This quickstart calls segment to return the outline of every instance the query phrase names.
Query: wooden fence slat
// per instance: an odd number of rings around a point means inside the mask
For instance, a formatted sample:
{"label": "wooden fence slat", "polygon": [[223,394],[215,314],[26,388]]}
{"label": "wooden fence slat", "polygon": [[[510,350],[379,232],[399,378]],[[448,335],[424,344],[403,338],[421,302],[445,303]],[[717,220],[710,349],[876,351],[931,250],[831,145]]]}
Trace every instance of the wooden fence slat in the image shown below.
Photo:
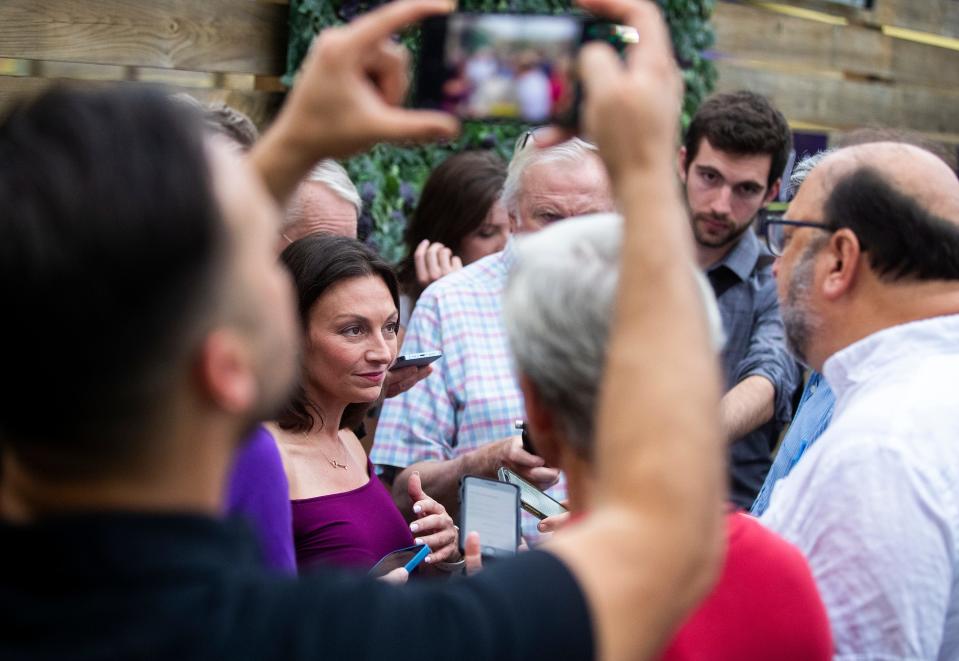
{"label": "wooden fence slat", "polygon": [[285,71],[288,6],[243,0],[3,0],[0,4],[0,57],[181,69],[199,71],[280,75]]}
{"label": "wooden fence slat", "polygon": [[944,36],[959,37],[959,2],[955,0],[874,0],[872,10],[857,9],[822,0],[776,0],[783,4],[793,5],[844,17],[853,22],[871,26],[888,25],[922,31]]}
{"label": "wooden fence slat", "polygon": [[959,51],[951,50],[888,37],[877,30],[855,26],[834,26],[782,15],[756,7],[725,3],[717,4],[713,17],[720,56],[796,65],[808,69],[818,69],[842,72],[867,78],[945,86],[959,85]]}
{"label": "wooden fence slat", "polygon": [[[271,121],[282,102],[283,95],[277,92],[194,88],[166,86],[171,93],[184,92],[206,103],[223,102],[247,114],[262,129]],[[0,112],[14,100],[23,96],[37,93],[54,81],[52,79],[27,76],[0,76]],[[126,85],[139,85],[144,84],[139,82],[120,82],[111,84]],[[102,84],[94,81],[86,84]]]}
{"label": "wooden fence slat", "polygon": [[718,90],[726,91],[746,88],[768,96],[790,120],[843,128],[880,124],[884,126],[909,128],[926,133],[959,135],[959,91],[905,84],[890,85],[849,80],[842,77],[793,72],[785,73],[767,68],[747,67],[720,61]]}

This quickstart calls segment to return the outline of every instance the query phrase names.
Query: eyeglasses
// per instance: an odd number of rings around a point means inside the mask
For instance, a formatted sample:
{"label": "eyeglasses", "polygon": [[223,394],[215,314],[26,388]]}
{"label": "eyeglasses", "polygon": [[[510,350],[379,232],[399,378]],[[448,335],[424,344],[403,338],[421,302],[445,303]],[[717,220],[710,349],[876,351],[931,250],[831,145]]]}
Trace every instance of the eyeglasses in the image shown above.
{"label": "eyeglasses", "polygon": [[518,152],[524,150],[531,141],[534,145],[536,144],[535,135],[547,127],[543,126],[538,127],[526,131],[517,139],[514,151]]}
{"label": "eyeglasses", "polygon": [[785,232],[785,226],[800,227],[808,227],[817,228],[827,232],[833,230],[826,224],[817,222],[790,220],[779,215],[766,217],[762,222],[761,229],[767,246],[772,255],[777,256],[782,256],[787,240]]}

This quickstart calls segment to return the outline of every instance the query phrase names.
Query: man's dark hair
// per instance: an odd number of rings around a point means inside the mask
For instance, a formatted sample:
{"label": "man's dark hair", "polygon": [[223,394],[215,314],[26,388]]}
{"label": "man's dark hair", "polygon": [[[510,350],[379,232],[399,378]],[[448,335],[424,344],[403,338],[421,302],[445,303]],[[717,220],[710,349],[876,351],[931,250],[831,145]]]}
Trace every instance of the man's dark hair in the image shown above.
{"label": "man's dark hair", "polygon": [[0,347],[6,389],[0,400],[0,440],[31,471],[48,476],[91,477],[113,473],[143,456],[144,444],[153,440],[152,432],[163,420],[192,343],[218,273],[225,233],[213,195],[199,117],[153,89],[105,87],[88,89],[54,86],[32,100],[16,104],[0,122],[0,294],[4,309],[4,334]]}
{"label": "man's dark hair", "polygon": [[785,118],[764,96],[748,91],[729,92],[710,96],[697,110],[687,130],[684,142],[687,170],[696,157],[703,138],[707,139],[713,148],[736,155],[771,155],[771,164],[767,180],[767,188],[782,176],[792,145],[791,133]]}
{"label": "man's dark hair", "polygon": [[[351,238],[320,233],[306,236],[288,245],[279,258],[288,268],[293,278],[300,320],[305,336],[308,332],[310,312],[315,302],[331,287],[344,280],[366,276],[379,276],[388,288],[395,306],[400,306],[397,279],[390,265],[360,241]],[[296,387],[292,398],[277,417],[277,423],[281,428],[295,432],[309,431],[318,417],[322,425],[326,423],[317,407],[308,400],[301,375],[300,384]],[[362,422],[365,414],[372,404],[363,402],[347,405],[337,429],[356,428]]]}
{"label": "man's dark hair", "polygon": [[959,280],[959,228],[956,224],[929,212],[914,198],[896,189],[874,168],[863,166],[838,180],[824,205],[824,220],[831,229],[849,228],[855,233],[864,252],[868,255],[870,266],[882,279],[889,281],[906,280]]}

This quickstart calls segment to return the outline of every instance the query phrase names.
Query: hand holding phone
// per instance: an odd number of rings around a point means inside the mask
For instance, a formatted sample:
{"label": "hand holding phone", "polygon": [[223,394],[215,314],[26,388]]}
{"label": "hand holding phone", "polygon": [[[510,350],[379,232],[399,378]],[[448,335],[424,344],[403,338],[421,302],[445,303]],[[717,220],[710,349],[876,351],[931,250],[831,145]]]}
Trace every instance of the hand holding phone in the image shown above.
{"label": "hand holding phone", "polygon": [[571,126],[575,126],[580,95],[574,72],[577,52],[584,41],[601,39],[616,45],[638,41],[636,30],[580,16],[479,13],[455,13],[447,16],[432,17],[423,22],[421,49],[417,74],[416,106],[444,110],[469,119],[498,119],[540,124],[550,122]]}
{"label": "hand holding phone", "polygon": [[465,538],[472,532],[479,533],[482,558],[498,558],[515,555],[520,542],[519,489],[515,485],[485,478],[469,475],[462,479],[460,493],[461,508],[460,541],[461,552],[465,555]]}

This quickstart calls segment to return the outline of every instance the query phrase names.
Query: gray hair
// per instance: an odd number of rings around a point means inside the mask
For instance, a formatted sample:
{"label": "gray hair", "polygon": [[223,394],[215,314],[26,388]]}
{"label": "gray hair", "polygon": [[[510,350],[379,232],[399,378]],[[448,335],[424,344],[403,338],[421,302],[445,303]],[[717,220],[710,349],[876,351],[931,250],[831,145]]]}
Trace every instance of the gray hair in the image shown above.
{"label": "gray hair", "polygon": [[[515,239],[516,259],[504,294],[503,317],[518,372],[526,376],[535,386],[545,405],[556,415],[559,426],[573,450],[584,457],[590,457],[593,440],[597,398],[605,363],[606,349],[619,274],[619,256],[622,240],[622,218],[617,214],[607,213],[581,217],[554,224],[534,234]],[[690,264],[690,271],[699,283],[712,338],[718,352],[723,342],[722,322],[713,292],[700,271]],[[654,373],[636,378],[657,378]]]}
{"label": "gray hair", "polygon": [[797,163],[792,172],[789,179],[789,184],[788,199],[793,199],[796,195],[800,187],[812,170],[822,162],[827,157],[836,151],[835,149],[827,149],[806,157]]}
{"label": "gray hair", "polygon": [[523,193],[522,186],[523,175],[530,166],[539,163],[558,161],[577,162],[590,155],[598,156],[596,146],[579,138],[573,138],[556,146],[545,148],[536,148],[535,139],[530,135],[528,139],[524,136],[519,139],[528,143],[522,146],[518,143],[507,169],[507,176],[503,186],[502,201],[509,215],[513,217],[517,222],[522,222],[519,213],[519,200]]}
{"label": "gray hair", "polygon": [[358,219],[362,214],[363,203],[357,188],[350,178],[346,170],[335,159],[323,159],[317,163],[307,177],[305,181],[324,184],[333,191],[336,195],[356,208]]}

